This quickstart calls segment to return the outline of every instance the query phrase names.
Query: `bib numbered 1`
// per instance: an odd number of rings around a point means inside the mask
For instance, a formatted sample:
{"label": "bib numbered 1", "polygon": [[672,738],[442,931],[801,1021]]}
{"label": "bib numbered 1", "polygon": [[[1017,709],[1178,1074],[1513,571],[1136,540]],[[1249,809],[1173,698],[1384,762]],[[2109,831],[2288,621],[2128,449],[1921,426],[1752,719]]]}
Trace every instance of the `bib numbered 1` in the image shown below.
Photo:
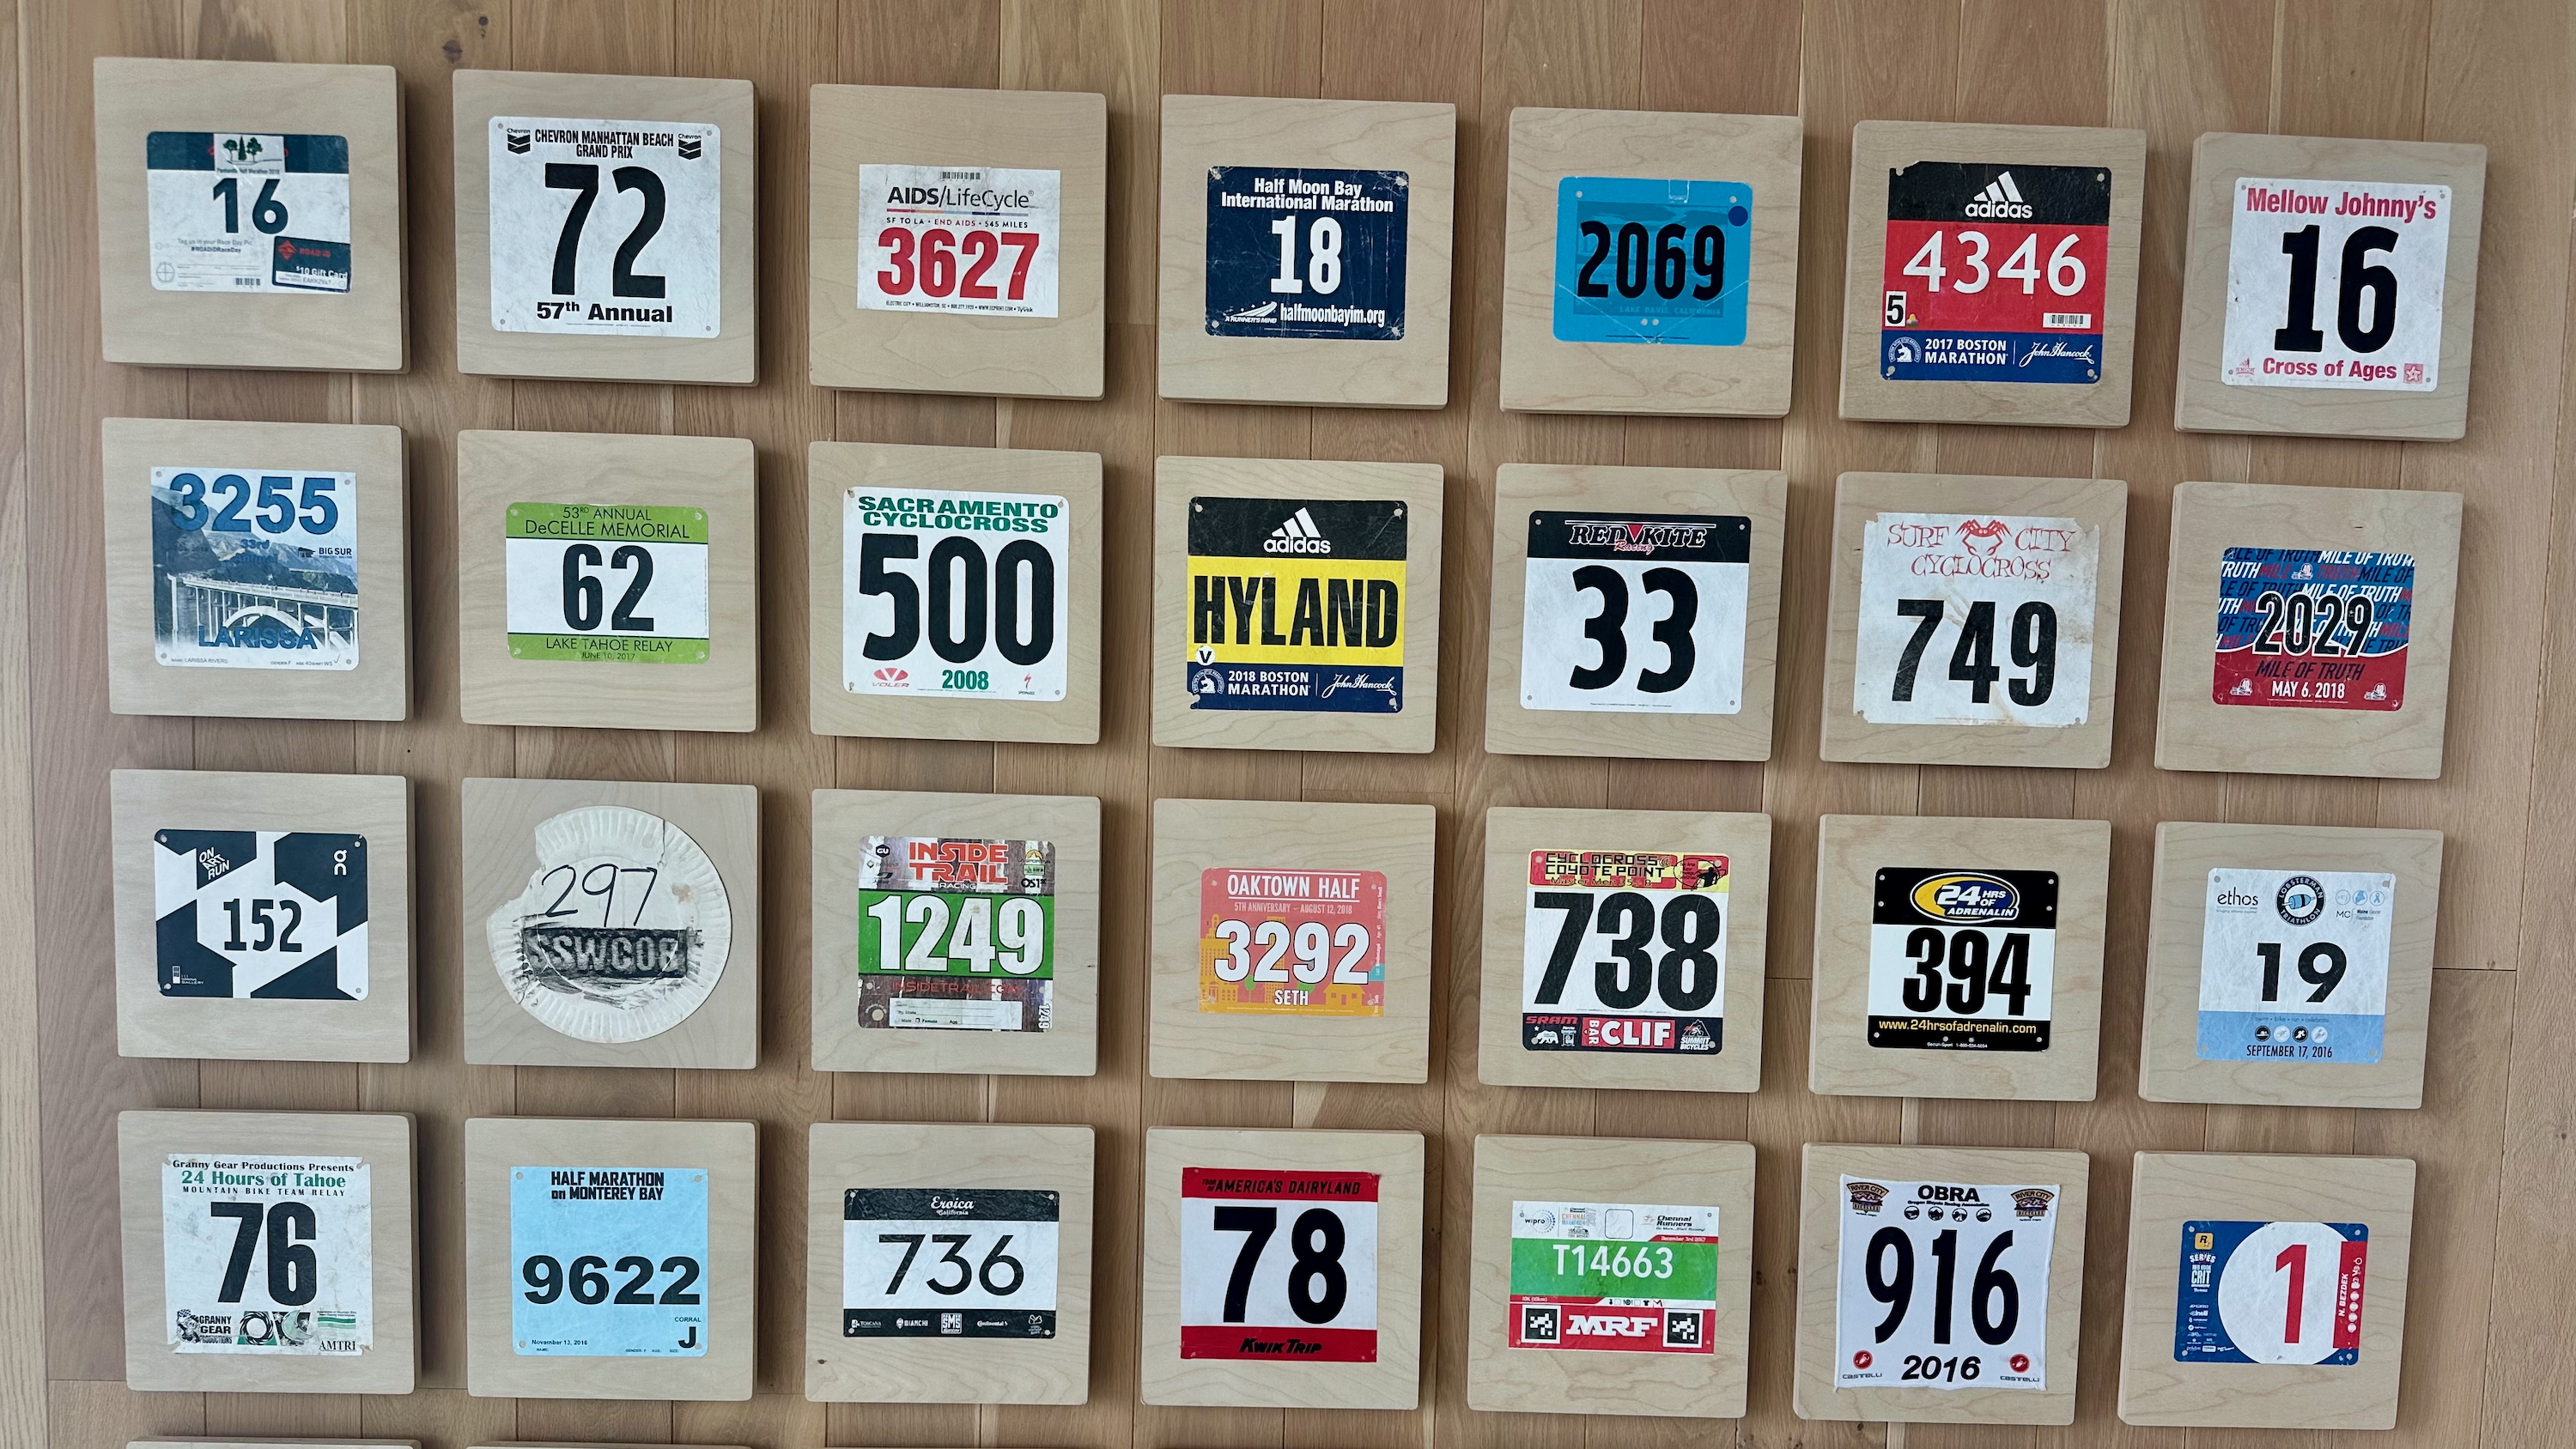
{"label": "bib numbered 1", "polygon": [[704,1168],[626,1168],[519,1166],[511,1173],[510,1236],[514,1274],[510,1329],[514,1351],[521,1356],[590,1357],[704,1357],[708,1348],[708,1186]]}
{"label": "bib numbered 1", "polygon": [[164,829],[154,835],[155,973],[160,996],[285,1000],[360,1001],[368,995],[368,887],[366,840],[355,834]]}
{"label": "bib numbered 1", "polygon": [[1729,864],[1725,855],[1614,851],[1538,850],[1530,852],[1522,982],[1522,1045],[1527,1050],[1704,1054],[1722,1049]]}
{"label": "bib numbered 1", "polygon": [[1188,522],[1189,652],[1183,678],[1194,710],[1334,712],[1393,715],[1404,709],[1404,621],[1408,542],[1407,508],[1393,501],[1294,500],[1204,496],[1191,498]]}
{"label": "bib numbered 1", "polygon": [[1405,171],[1229,165],[1210,167],[1207,185],[1205,272],[1206,332],[1212,336],[1396,341],[1404,335],[1410,184]]}
{"label": "bib numbered 1", "polygon": [[1742,182],[1568,175],[1557,186],[1552,333],[1558,341],[1740,347],[1746,338],[1753,187]]}
{"label": "bib numbered 1", "polygon": [[146,137],[152,286],[161,291],[348,293],[351,283],[351,218],[348,145],[345,136],[324,135],[153,131]]}
{"label": "bib numbered 1", "polygon": [[2103,358],[2113,175],[2101,167],[1921,161],[1889,172],[1886,209],[1880,375],[1891,380],[1941,380],[2083,385],[2100,382]]}
{"label": "bib numbered 1", "polygon": [[707,1000],[725,969],[732,939],[731,903],[713,862],[685,831],[645,811],[619,806],[588,806],[565,812],[537,825],[533,839],[538,866],[522,895],[498,908],[485,924],[492,961],[510,997],[542,1025],[595,1044],[641,1041],[675,1027]]}
{"label": "bib numbered 1", "polygon": [[1533,510],[1529,524],[1522,631],[1521,700],[1527,709],[1730,715],[1741,710],[1752,521],[1742,516],[1583,514]]}
{"label": "bib numbered 1", "polygon": [[160,1170],[167,1343],[182,1354],[358,1356],[374,1342],[371,1172],[362,1158],[269,1154],[200,1153],[168,1155]]}
{"label": "bib numbered 1", "polygon": [[1717,1207],[1515,1201],[1511,1206],[1508,1345],[1515,1348],[1713,1355],[1720,1216]]}
{"label": "bib numbered 1", "polygon": [[2369,1229],[2357,1223],[2221,1221],[2187,1221],[2182,1224],[2174,1361],[2196,1363],[2351,1365],[2359,1361]]}
{"label": "bib numbered 1", "polygon": [[2049,1045],[2059,883],[2057,872],[2021,870],[1974,871],[1883,867],[1875,875],[1868,980],[1868,1039],[1873,1048],[2043,1052]]}
{"label": "bib numbered 1", "polygon": [[705,663],[709,656],[709,521],[704,509],[665,506],[514,502],[507,509],[505,553],[508,645],[513,659],[678,664]]}
{"label": "bib numbered 1", "polygon": [[165,665],[230,668],[355,670],[359,660],[356,484],[354,473],[199,466],[152,468],[151,495],[155,659]]}
{"label": "bib numbered 1", "polygon": [[1383,872],[1209,868],[1202,870],[1199,1012],[1375,1018],[1384,1014],[1387,879]]}
{"label": "bib numbered 1", "polygon": [[2212,699],[2220,705],[2396,712],[2404,703],[2417,562],[2412,554],[2329,550],[2227,547],[2221,561]]}
{"label": "bib numbered 1", "polygon": [[2234,185],[2221,382],[2229,386],[2333,388],[2430,392],[2438,386],[2452,192],[2444,185],[2240,177]]}
{"label": "bib numbered 1", "polygon": [[2199,1059],[2244,1062],[2377,1063],[2383,1048],[2395,877],[2388,873],[2217,868],[2209,872],[2204,915],[2196,1054]]}
{"label": "bib numbered 1", "polygon": [[1052,701],[1067,696],[1072,522],[1063,496],[926,490],[897,496],[851,488],[843,497],[843,688],[858,694]]}
{"label": "bib numbered 1", "polygon": [[1377,1362],[1378,1349],[1378,1207],[1381,1175],[1370,1172],[1288,1171],[1183,1167],[1181,1188],[1180,1355],[1183,1359],[1232,1359],[1278,1362]]}
{"label": "bib numbered 1", "polygon": [[1063,238],[1060,170],[864,163],[861,169],[857,302],[865,310],[1044,318],[1057,318],[1059,256]]}
{"label": "bib numbered 1", "polygon": [[1834,1379],[1835,1388],[2045,1389],[2048,1285],[2061,1190],[2059,1186],[1898,1182],[1885,1184],[1841,1175]]}
{"label": "bib numbered 1", "polygon": [[2073,726],[2089,719],[2100,530],[2069,518],[1881,512],[1864,523],[1853,709],[1872,724]]}
{"label": "bib numbered 1", "polygon": [[1057,1331],[1060,1195],[1050,1190],[939,1189],[853,1189],[843,1194],[842,1334],[853,1339],[934,1337],[1052,1339]]}
{"label": "bib numbered 1", "polygon": [[508,332],[714,338],[722,332],[721,128],[711,123],[494,116],[488,126],[490,297],[493,329]]}
{"label": "bib numbered 1", "polygon": [[867,836],[863,843],[858,886],[858,1020],[861,1028],[1044,1032],[1052,1023],[1057,870],[1055,845],[1050,841]]}

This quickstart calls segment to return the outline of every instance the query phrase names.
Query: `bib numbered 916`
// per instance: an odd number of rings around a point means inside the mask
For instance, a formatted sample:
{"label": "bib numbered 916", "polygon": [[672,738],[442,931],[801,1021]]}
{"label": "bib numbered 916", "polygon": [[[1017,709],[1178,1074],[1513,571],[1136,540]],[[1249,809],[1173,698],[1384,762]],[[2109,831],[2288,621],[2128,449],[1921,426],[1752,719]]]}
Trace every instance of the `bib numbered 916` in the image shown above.
{"label": "bib numbered 916", "polygon": [[1836,1388],[2045,1389],[2046,1381],[2048,1283],[2061,1187],[2057,1184],[1974,1184],[1908,1181],[1883,1183],[1846,1174],[1840,1177],[1838,1272],[1834,1328]]}

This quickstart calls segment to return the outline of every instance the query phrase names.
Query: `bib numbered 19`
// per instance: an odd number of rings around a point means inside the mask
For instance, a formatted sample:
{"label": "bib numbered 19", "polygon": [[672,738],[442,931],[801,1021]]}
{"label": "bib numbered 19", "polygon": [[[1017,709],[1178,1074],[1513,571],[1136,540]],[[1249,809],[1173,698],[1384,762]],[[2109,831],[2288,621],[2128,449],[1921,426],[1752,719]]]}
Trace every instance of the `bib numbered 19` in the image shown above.
{"label": "bib numbered 19", "polygon": [[1050,841],[869,836],[864,842],[858,884],[858,1021],[861,1028],[1041,1032],[1051,1026],[1055,964],[1056,846]]}
{"label": "bib numbered 19", "polygon": [[2073,726],[2089,719],[2100,530],[2070,518],[1882,512],[1864,522],[1853,710],[1872,724]]}
{"label": "bib numbered 19", "polygon": [[492,962],[511,998],[544,1026],[596,1044],[642,1041],[680,1024],[711,995],[727,963],[733,933],[729,898],[713,862],[683,830],[645,811],[619,806],[587,806],[546,819],[533,832],[538,867],[521,896],[497,908],[485,924]]}
{"label": "bib numbered 19", "polygon": [[1659,852],[1540,850],[1530,852],[1522,993],[1522,1045],[1529,1050],[1705,1054],[1722,1049],[1729,866],[1725,855]]}
{"label": "bib numbered 19", "polygon": [[708,1348],[708,1185],[704,1168],[624,1168],[522,1166],[512,1169],[510,1211],[511,1260],[516,1278],[511,1306],[511,1335],[517,1355],[575,1357],[704,1357]]}
{"label": "bib numbered 19", "polygon": [[2377,1063],[2383,1051],[2395,877],[2388,873],[2217,868],[2209,872],[2204,918],[2196,1054],[2199,1059],[2244,1062]]}
{"label": "bib numbered 19", "polygon": [[1381,1178],[1377,1173],[1183,1167],[1181,1188],[1180,1355],[1183,1359],[1234,1359],[1277,1362],[1377,1362],[1378,1347],[1378,1208]]}
{"label": "bib numbered 19", "polygon": [[1052,1339],[1057,1330],[1060,1194],[1050,1190],[942,1189],[848,1189],[843,1202],[842,1335],[851,1338],[913,1338],[924,1337]]}
{"label": "bib numbered 19", "polygon": [[1199,1011],[1323,1017],[1376,1017],[1384,1014],[1387,880],[1383,872],[1209,868],[1202,870]]}
{"label": "bib numbered 19", "polygon": [[359,1001],[368,995],[368,882],[364,836],[332,833],[164,829],[154,834],[155,976],[162,997]]}
{"label": "bib numbered 19", "polygon": [[1600,1350],[1668,1354],[1713,1354],[1720,1215],[1715,1207],[1515,1201],[1512,1206],[1508,1346],[1544,1350]]}
{"label": "bib numbered 19", "polygon": [[2196,1363],[2351,1365],[2359,1362],[2369,1228],[2357,1223],[2221,1221],[2187,1221],[2182,1224],[2174,1361]]}
{"label": "bib numbered 19", "polygon": [[1210,336],[1398,340],[1404,335],[1410,179],[1405,171],[1215,165],[1208,171],[1205,270],[1206,331]]}
{"label": "bib numbered 19", "polygon": [[167,1341],[178,1353],[357,1356],[373,1346],[371,1171],[363,1159],[282,1154],[170,1154],[161,1167],[161,1197]]}
{"label": "bib numbered 19", "polygon": [[359,660],[356,484],[354,473],[202,466],[154,468],[150,477],[155,659],[165,665],[231,668],[355,670]]}
{"label": "bib numbered 19", "polygon": [[2045,1389],[2048,1285],[2060,1196],[2060,1186],[1897,1182],[1885,1184],[1843,1175],[1840,1182],[1835,1378],[1836,1388]]}
{"label": "bib numbered 19", "polygon": [[1882,868],[1875,876],[1868,982],[1868,1039],[1877,1048],[2037,1052],[2049,1045],[2059,887],[2057,872],[2024,870],[1975,871],[1932,868]]}
{"label": "bib numbered 19", "polygon": [[2104,353],[2112,175],[2099,167],[1922,161],[1888,173],[1880,374],[1890,380],[1941,380],[2084,385],[2100,382]]}
{"label": "bib numbered 19", "polygon": [[2328,550],[2227,547],[2221,561],[2212,699],[2220,705],[2384,711],[2403,708],[2417,561],[2412,554]]}
{"label": "bib numbered 19", "polygon": [[342,135],[153,131],[146,138],[152,286],[161,291],[348,293],[351,283],[351,220],[348,143]]}
{"label": "bib numbered 19", "polygon": [[1062,496],[925,490],[897,496],[851,488],[843,497],[843,687],[857,694],[1061,701],[1067,693],[1071,526],[1068,501]]}
{"label": "bib numbered 19", "polygon": [[1565,176],[1557,184],[1552,335],[1559,341],[1740,347],[1746,341],[1752,186],[1732,181]]}
{"label": "bib numbered 19", "polygon": [[857,304],[865,310],[1040,318],[1057,318],[1059,255],[1063,237],[1060,170],[864,163],[861,167]]}
{"label": "bib numbered 19", "polygon": [[711,123],[494,116],[487,129],[491,322],[496,331],[710,338],[722,332],[721,128]]}
{"label": "bib numbered 19", "polygon": [[1408,530],[1407,509],[1399,502],[1273,499],[1205,496],[1191,498],[1188,524],[1189,642],[1184,676],[1193,709],[1397,714],[1404,706],[1404,619]]}
{"label": "bib numbered 19", "polygon": [[2230,386],[2432,391],[2438,386],[2452,191],[2444,185],[2242,177],[2235,181],[2221,380]]}
{"label": "bib numbered 19", "polygon": [[666,506],[514,502],[507,509],[505,555],[508,644],[513,659],[678,664],[705,663],[709,656],[709,521],[704,509]]}
{"label": "bib numbered 19", "polygon": [[1521,701],[1527,709],[1733,715],[1741,710],[1751,536],[1751,519],[1733,515],[1597,514],[1533,511],[1529,516],[1521,659]]}

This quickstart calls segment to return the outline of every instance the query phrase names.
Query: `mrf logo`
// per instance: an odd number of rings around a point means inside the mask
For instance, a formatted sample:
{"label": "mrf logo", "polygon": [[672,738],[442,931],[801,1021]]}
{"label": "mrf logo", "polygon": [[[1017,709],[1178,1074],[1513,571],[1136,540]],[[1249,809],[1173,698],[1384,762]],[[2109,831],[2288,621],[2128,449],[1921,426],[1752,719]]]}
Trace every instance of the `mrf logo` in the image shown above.
{"label": "mrf logo", "polygon": [[1964,923],[1977,923],[2013,919],[2019,912],[2019,893],[2012,884],[1996,876],[1979,873],[1953,872],[1928,878],[1916,885],[1911,895],[1913,906],[1925,916],[1940,920]]}

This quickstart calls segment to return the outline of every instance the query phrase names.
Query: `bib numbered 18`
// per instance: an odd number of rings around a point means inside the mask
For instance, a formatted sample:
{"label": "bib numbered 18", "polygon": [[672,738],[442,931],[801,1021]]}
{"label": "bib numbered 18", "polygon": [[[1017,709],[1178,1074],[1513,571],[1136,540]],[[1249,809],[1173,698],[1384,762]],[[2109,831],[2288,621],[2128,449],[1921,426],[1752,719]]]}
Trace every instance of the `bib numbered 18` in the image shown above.
{"label": "bib numbered 18", "polygon": [[348,140],[339,135],[153,131],[146,140],[152,286],[161,291],[347,293],[351,284],[351,219]]}
{"label": "bib numbered 18", "polygon": [[2331,388],[2430,392],[2438,385],[2452,193],[2445,185],[2241,177],[2235,182],[2221,379],[2228,386]]}
{"label": "bib numbered 18", "polygon": [[374,1326],[371,1170],[362,1158],[272,1154],[170,1154],[160,1170],[167,1341],[178,1353],[357,1356],[372,1347]]}
{"label": "bib numbered 18", "polygon": [[511,1172],[510,1210],[511,1261],[516,1279],[510,1306],[514,1353],[524,1356],[607,1357],[704,1357],[708,1351],[708,1190],[706,1169],[519,1166]]}
{"label": "bib numbered 18", "polygon": [[1729,864],[1724,854],[1539,849],[1530,853],[1522,974],[1522,1045],[1527,1050],[1703,1054],[1722,1050]]}
{"label": "bib numbered 18", "polygon": [[154,834],[155,974],[161,996],[346,1001],[365,1000],[368,988],[368,887],[366,839],[358,834],[164,829]]}
{"label": "bib numbered 18", "polygon": [[1072,521],[1063,496],[927,490],[892,496],[854,488],[843,496],[843,688],[859,694],[1060,701],[1067,695]]}
{"label": "bib numbered 18", "polygon": [[2048,1283],[2061,1190],[2058,1185],[1879,1182],[1841,1175],[1834,1381],[1836,1388],[2045,1389]]}
{"label": "bib numbered 18", "polygon": [[722,208],[720,127],[710,123],[494,116],[487,127],[491,323],[497,331],[710,338],[722,333]]}
{"label": "bib numbered 18", "polygon": [[858,886],[858,1018],[861,1028],[1043,1032],[1051,1025],[1055,965],[1056,846],[1050,841],[868,836],[863,843]]}
{"label": "bib numbered 18", "polygon": [[1521,702],[1527,709],[1730,715],[1741,710],[1752,521],[1744,516],[1576,513],[1541,510],[1530,513],[1522,630]]}
{"label": "bib numbered 18", "polygon": [[1511,1206],[1508,1345],[1515,1348],[1713,1355],[1720,1216],[1716,1207],[1515,1201]]}
{"label": "bib numbered 18", "polygon": [[853,1189],[844,1192],[842,1334],[851,1338],[912,1338],[925,1337],[1048,1339],[1056,1337],[1060,1195],[1050,1190]]}
{"label": "bib numbered 18", "polygon": [[2331,550],[2227,547],[2220,566],[2213,700],[2220,705],[2396,712],[2404,703],[2417,562],[2412,554]]}
{"label": "bib numbered 18", "polygon": [[200,466],[152,468],[151,501],[155,659],[165,665],[232,668],[355,670],[359,659],[356,482],[354,473]]}
{"label": "bib numbered 18", "polygon": [[2204,915],[2196,1054],[2203,1061],[2376,1063],[2382,1059],[2395,879],[2388,873],[2217,868],[2209,872]]}
{"label": "bib numbered 18", "polygon": [[678,664],[705,663],[709,656],[709,519],[704,509],[639,505],[513,502],[507,510],[505,553],[508,644],[513,659]]}
{"label": "bib numbered 18", "polygon": [[2057,872],[2024,870],[1977,871],[1934,868],[1881,868],[1875,875],[1868,980],[1868,1039],[1877,1048],[2038,1052],[2049,1047],[2059,885]]}
{"label": "bib numbered 18", "polygon": [[1210,167],[1207,187],[1205,271],[1206,332],[1211,336],[1396,340],[1404,336],[1410,187],[1405,171],[1227,165]]}
{"label": "bib numbered 18", "polygon": [[2183,1222],[2173,1357],[2176,1362],[2353,1366],[2359,1361],[2370,1229],[2358,1223],[2219,1221]]}
{"label": "bib numbered 18", "polygon": [[1380,1174],[1369,1172],[1287,1171],[1183,1167],[1181,1188],[1180,1355],[1183,1359],[1234,1359],[1277,1362],[1376,1362],[1378,1350],[1378,1211]]}
{"label": "bib numbered 18", "polygon": [[2073,726],[2089,719],[2100,530],[2070,518],[1882,512],[1864,522],[1853,710],[1872,724]]}

